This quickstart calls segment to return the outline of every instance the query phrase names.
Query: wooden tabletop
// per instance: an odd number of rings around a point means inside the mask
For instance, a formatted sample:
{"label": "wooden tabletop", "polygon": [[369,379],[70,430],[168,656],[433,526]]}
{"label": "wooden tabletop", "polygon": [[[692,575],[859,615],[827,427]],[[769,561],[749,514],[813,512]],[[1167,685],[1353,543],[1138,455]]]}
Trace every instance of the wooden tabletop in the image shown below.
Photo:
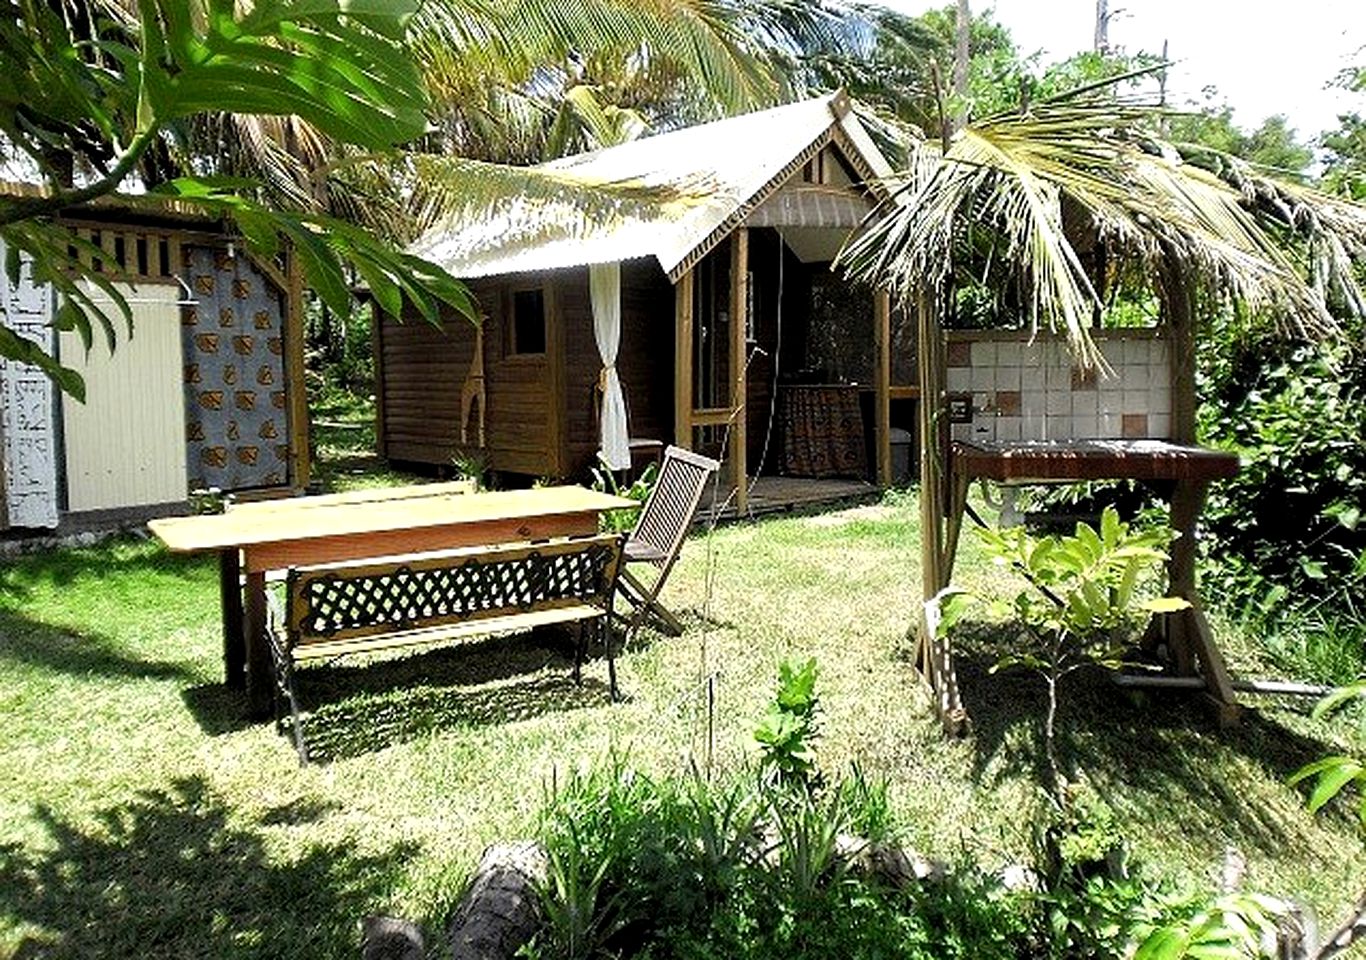
{"label": "wooden tabletop", "polygon": [[1233,477],[1239,469],[1238,456],[1227,452],[1157,440],[1074,440],[1070,441],[956,441],[953,446],[953,468],[970,476],[1002,481],[1129,479],[1156,480],[1209,480]]}
{"label": "wooden tabletop", "polygon": [[385,499],[355,499],[343,494],[343,498],[305,497],[242,505],[222,514],[168,518],[151,521],[148,528],[174,552],[191,552],[447,526],[591,513],[640,506],[636,501],[574,486],[548,487],[524,490],[468,493],[409,486],[390,489]]}

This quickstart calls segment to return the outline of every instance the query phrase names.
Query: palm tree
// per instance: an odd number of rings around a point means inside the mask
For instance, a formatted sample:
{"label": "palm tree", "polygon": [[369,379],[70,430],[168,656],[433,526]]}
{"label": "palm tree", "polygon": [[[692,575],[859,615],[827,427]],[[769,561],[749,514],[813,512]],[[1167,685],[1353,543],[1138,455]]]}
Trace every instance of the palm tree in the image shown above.
{"label": "palm tree", "polygon": [[[433,319],[441,301],[468,311],[468,296],[444,271],[396,251],[355,222],[379,228],[383,238],[402,240],[417,227],[406,207],[416,199],[423,211],[483,203],[510,190],[558,202],[544,206],[558,221],[616,216],[647,195],[653,205],[671,196],[670,185],[604,184],[479,162],[451,149],[459,139],[436,137],[434,155],[395,159],[394,146],[413,141],[434,114],[450,132],[456,97],[482,76],[482,89],[497,89],[509,105],[531,95],[556,64],[582,58],[581,51],[620,51],[637,65],[660,66],[697,85],[714,108],[727,110],[773,101],[783,88],[760,55],[745,46],[744,4],[706,0],[591,0],[573,4],[535,0],[399,0],[380,6],[346,4],[340,0],[300,5],[264,0],[235,5],[230,22],[203,0],[20,0],[0,14],[0,44],[13,77],[0,100],[0,160],[20,158],[46,183],[45,196],[0,197],[0,237],[12,253],[26,253],[68,304],[60,320],[89,338],[91,319],[103,326],[112,347],[116,326],[73,279],[68,266],[82,273],[68,233],[53,219],[58,210],[116,191],[130,177],[190,205],[234,219],[250,243],[271,254],[282,232],[292,240],[311,286],[333,308],[346,309],[348,266],[366,280],[387,308],[406,296]],[[80,380],[27,343],[0,329],[0,354],[41,365],[79,394]],[[87,272],[127,320],[131,313],[107,278]],[[434,188],[415,198],[413,181],[394,173],[417,173]],[[398,47],[420,57],[420,71]]]}
{"label": "palm tree", "polygon": [[[912,141],[907,168],[896,176],[894,196],[842,253],[842,262],[852,275],[891,287],[906,304],[924,293],[942,301],[965,276],[982,277],[1022,314],[1032,330],[1043,326],[1065,333],[1078,357],[1088,363],[1101,362],[1088,331],[1102,306],[1106,276],[1153,277],[1175,268],[1186,286],[1247,309],[1247,316],[1272,319],[1288,331],[1317,336],[1336,330],[1330,305],[1360,310],[1364,302],[1350,263],[1366,254],[1366,209],[1308,186],[1282,181],[1236,158],[1193,146],[1178,147],[1156,137],[1158,111],[1120,103],[1076,103],[1064,98],[1017,113],[970,122],[944,145],[936,137]],[[1090,253],[1098,244],[1106,250],[1109,269],[1101,276]]]}

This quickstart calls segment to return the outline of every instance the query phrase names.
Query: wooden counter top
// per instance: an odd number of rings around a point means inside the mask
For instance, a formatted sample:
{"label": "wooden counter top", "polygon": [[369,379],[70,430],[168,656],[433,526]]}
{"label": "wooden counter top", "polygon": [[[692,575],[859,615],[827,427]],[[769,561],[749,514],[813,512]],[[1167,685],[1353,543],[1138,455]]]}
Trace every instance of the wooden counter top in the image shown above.
{"label": "wooden counter top", "polygon": [[954,442],[952,450],[953,469],[971,476],[1006,482],[1120,479],[1163,480],[1209,480],[1233,477],[1239,470],[1238,456],[1227,452],[1157,440],[1115,440],[1038,441],[994,442],[990,441]]}

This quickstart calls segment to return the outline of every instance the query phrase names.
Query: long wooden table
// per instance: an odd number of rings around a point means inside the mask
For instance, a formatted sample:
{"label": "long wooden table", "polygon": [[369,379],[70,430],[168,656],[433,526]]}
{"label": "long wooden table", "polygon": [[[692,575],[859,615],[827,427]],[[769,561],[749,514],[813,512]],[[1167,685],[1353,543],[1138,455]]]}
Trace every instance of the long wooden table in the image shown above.
{"label": "long wooden table", "polygon": [[272,672],[266,633],[266,574],[294,566],[370,559],[457,548],[596,533],[602,512],[639,506],[635,501],[573,486],[469,494],[451,484],[392,488],[381,491],[268,501],[239,505],[222,514],[161,519],[148,526],[173,552],[216,552],[219,556],[226,684],[246,690],[251,716],[260,718],[270,711]]}

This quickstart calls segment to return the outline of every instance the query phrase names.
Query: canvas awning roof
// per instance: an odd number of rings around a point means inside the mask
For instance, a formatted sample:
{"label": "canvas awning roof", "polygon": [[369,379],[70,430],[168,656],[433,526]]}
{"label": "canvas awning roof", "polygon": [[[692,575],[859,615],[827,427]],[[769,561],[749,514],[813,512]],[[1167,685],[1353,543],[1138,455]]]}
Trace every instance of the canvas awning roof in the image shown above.
{"label": "canvas awning roof", "polygon": [[463,278],[531,272],[653,257],[674,280],[757,209],[763,219],[802,216],[802,223],[822,222],[844,228],[858,206],[826,198],[784,207],[762,206],[793,174],[833,142],[875,198],[885,194],[881,181],[892,173],[890,167],[852,111],[843,91],[827,96],[660,134],[618,146],[567,157],[541,165],[539,169],[570,174],[594,182],[687,186],[688,201],[649,217],[624,216],[600,225],[581,222],[553,233],[527,224],[547,219],[524,198],[509,197],[506,204],[430,230],[410,250]]}

